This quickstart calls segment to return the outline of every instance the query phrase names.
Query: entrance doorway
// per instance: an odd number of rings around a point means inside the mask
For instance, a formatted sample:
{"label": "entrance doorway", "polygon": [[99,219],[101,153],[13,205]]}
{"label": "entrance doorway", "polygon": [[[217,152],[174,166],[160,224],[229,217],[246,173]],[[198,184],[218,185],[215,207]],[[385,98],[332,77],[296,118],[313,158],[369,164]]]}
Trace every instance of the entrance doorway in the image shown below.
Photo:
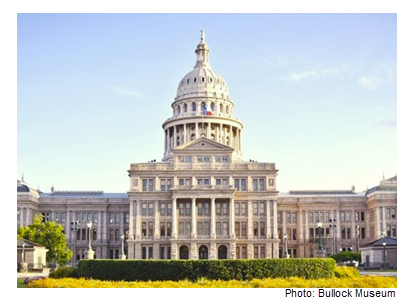
{"label": "entrance doorway", "polygon": [[227,259],[227,247],[225,245],[221,245],[220,247],[219,245],[218,252],[218,259]]}
{"label": "entrance doorway", "polygon": [[208,259],[208,247],[204,245],[203,245],[199,247],[199,259]]}
{"label": "entrance doorway", "polygon": [[179,253],[179,258],[182,259],[189,259],[189,250],[187,246],[186,245],[182,245],[180,248]]}

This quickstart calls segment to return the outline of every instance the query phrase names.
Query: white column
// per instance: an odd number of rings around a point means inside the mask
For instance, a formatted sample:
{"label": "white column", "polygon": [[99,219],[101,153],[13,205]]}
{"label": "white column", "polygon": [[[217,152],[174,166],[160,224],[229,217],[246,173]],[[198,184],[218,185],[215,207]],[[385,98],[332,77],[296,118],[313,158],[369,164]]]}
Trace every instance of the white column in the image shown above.
{"label": "white column", "polygon": [[229,129],[229,147],[232,147],[232,127],[230,124]]}
{"label": "white column", "polygon": [[192,239],[196,239],[197,235],[196,225],[197,221],[196,214],[196,198],[192,198],[192,214],[191,231],[191,237]]}
{"label": "white column", "polygon": [[195,137],[196,139],[199,138],[198,131],[199,133],[198,128],[198,122],[196,122],[195,125]]}
{"label": "white column", "polygon": [[216,213],[215,202],[215,198],[211,198],[211,238],[215,239],[216,237]]}
{"label": "white column", "polygon": [[98,211],[98,225],[97,223],[98,230],[97,232],[98,238],[99,243],[102,239],[102,222],[101,211]]}
{"label": "white column", "polygon": [[175,148],[177,145],[177,135],[176,126],[174,126],[174,130],[173,141],[173,147]]}
{"label": "white column", "polygon": [[140,240],[141,238],[141,201],[137,201],[136,206],[136,220],[135,239]]}
{"label": "white column", "polygon": [[134,239],[134,229],[133,231],[134,225],[134,218],[133,214],[134,208],[134,201],[132,201],[131,203],[130,201],[129,216],[129,237],[130,239]]}
{"label": "white column", "polygon": [[186,123],[183,124],[184,128],[184,134],[183,143],[185,144],[187,141],[187,136],[186,127]]}
{"label": "white column", "polygon": [[385,212],[386,208],[384,207],[382,207],[382,221],[381,230],[385,230],[386,232],[386,216]]}
{"label": "white column", "polygon": [[221,122],[219,129],[220,127],[219,138],[220,136],[219,141],[219,142],[223,143],[223,124]]}
{"label": "white column", "polygon": [[253,210],[252,201],[248,201],[248,239],[252,239],[253,237]]}
{"label": "white column", "polygon": [[154,204],[154,217],[155,221],[154,226],[154,238],[156,239],[160,239],[160,216],[159,207],[160,201],[155,201]]}
{"label": "white column", "polygon": [[230,221],[229,225],[230,229],[229,235],[231,238],[235,238],[235,209],[234,198],[231,198],[230,200],[230,204],[229,208],[230,216],[229,214]]}
{"label": "white column", "polygon": [[[270,201],[265,201],[266,205],[266,238],[269,239],[271,238],[271,229],[270,212]],[[284,223],[283,219],[282,222]]]}
{"label": "white column", "polygon": [[277,220],[277,201],[275,200],[273,200],[273,238],[276,239],[278,238]]}
{"label": "white column", "polygon": [[177,199],[175,198],[173,198],[172,203],[172,236],[175,240],[177,237]]}

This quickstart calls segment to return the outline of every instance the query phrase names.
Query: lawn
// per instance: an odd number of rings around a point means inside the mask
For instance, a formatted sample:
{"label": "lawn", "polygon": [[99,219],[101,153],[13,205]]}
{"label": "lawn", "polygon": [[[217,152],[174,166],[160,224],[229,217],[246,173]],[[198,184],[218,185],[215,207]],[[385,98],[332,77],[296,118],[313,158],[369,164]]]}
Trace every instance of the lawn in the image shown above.
{"label": "lawn", "polygon": [[26,285],[24,283],[24,278],[17,278],[17,288],[26,288]]}

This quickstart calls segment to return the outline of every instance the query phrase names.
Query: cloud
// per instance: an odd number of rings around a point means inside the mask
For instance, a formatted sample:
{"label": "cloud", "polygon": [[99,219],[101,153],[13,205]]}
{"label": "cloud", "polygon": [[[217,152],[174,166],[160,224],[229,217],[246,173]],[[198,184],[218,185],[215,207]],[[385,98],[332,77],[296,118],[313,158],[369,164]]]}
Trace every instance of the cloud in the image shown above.
{"label": "cloud", "polygon": [[298,73],[291,73],[287,78],[288,80],[292,80],[293,81],[298,82],[310,79],[316,79],[322,77],[327,77],[331,76],[334,77],[340,75],[345,72],[349,70],[349,66],[348,64],[344,64],[340,66],[339,66],[320,69],[314,69]]}
{"label": "cloud", "polygon": [[358,84],[367,89],[372,91],[378,88],[380,81],[380,80],[378,77],[374,76],[361,76],[363,77],[359,77]]}
{"label": "cloud", "polygon": [[294,81],[298,82],[302,81],[306,79],[313,78],[318,78],[319,76],[317,72],[312,70],[310,71],[309,71],[298,73],[291,73],[288,77],[288,79]]}
{"label": "cloud", "polygon": [[397,128],[397,119],[383,119],[378,122],[379,125],[387,127],[396,128]]}
{"label": "cloud", "polygon": [[122,87],[116,86],[110,86],[111,89],[115,92],[125,95],[133,96],[138,98],[141,99],[145,99],[146,97],[145,95],[139,92],[128,89]]}

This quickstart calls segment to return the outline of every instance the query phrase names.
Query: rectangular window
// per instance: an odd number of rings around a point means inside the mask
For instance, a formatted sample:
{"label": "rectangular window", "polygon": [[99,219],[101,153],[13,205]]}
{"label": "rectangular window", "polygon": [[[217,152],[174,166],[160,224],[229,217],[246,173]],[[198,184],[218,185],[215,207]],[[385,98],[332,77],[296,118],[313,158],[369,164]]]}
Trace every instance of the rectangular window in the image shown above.
{"label": "rectangular window", "polygon": [[259,236],[259,223],[257,222],[252,223],[254,224],[253,227],[253,232],[254,236]]}
{"label": "rectangular window", "polygon": [[265,222],[260,222],[260,236],[265,236]]}
{"label": "rectangular window", "polygon": [[148,222],[148,235],[149,237],[153,237],[154,233],[154,227],[153,222]]}
{"label": "rectangular window", "polygon": [[165,216],[165,203],[160,203],[160,214],[161,216]]}
{"label": "rectangular window", "polygon": [[147,236],[147,223],[145,222],[143,222],[141,223],[142,227],[142,236]]}
{"label": "rectangular window", "polygon": [[228,214],[228,204],[227,203],[223,203],[223,209],[222,213],[223,211],[223,216],[227,216]]}
{"label": "rectangular window", "polygon": [[241,204],[241,214],[242,216],[246,216],[247,214],[246,204],[247,203],[243,202]]}
{"label": "rectangular window", "polygon": [[160,190],[162,191],[166,191],[166,179],[161,179],[160,184]]}
{"label": "rectangular window", "polygon": [[253,179],[253,191],[258,191],[258,179]]}
{"label": "rectangular window", "polygon": [[185,214],[186,216],[190,216],[191,214],[191,203],[186,203],[185,206]]}
{"label": "rectangular window", "polygon": [[261,191],[265,190],[265,180],[263,179],[259,179],[259,190]]}
{"label": "rectangular window", "polygon": [[217,235],[221,235],[222,231],[221,233],[222,229],[222,223],[220,222],[216,222],[216,233]]}
{"label": "rectangular window", "polygon": [[202,222],[198,222],[197,225],[197,234],[200,236],[204,235],[203,234],[203,224]]}
{"label": "rectangular window", "polygon": [[247,224],[246,222],[242,222],[241,225],[241,235],[242,237],[246,237],[247,235]]}
{"label": "rectangular window", "polygon": [[185,234],[184,226],[184,222],[179,222],[179,235],[184,236]]}
{"label": "rectangular window", "polygon": [[147,207],[147,203],[145,202],[144,201],[141,205],[141,215],[143,216],[147,216],[148,212]]}
{"label": "rectangular window", "polygon": [[184,204],[183,203],[179,203],[179,215],[181,216],[185,215],[184,208]]}
{"label": "rectangular window", "polygon": [[240,205],[237,201],[235,204],[235,214],[236,216],[240,215]]}
{"label": "rectangular window", "polygon": [[167,203],[167,216],[172,216],[172,203]]}
{"label": "rectangular window", "polygon": [[166,232],[165,229],[165,222],[161,222],[160,225],[160,236],[163,236],[164,237]]}
{"label": "rectangular window", "polygon": [[240,235],[240,224],[239,222],[235,222],[235,234],[238,238]]}
{"label": "rectangular window", "polygon": [[148,204],[148,215],[151,216],[154,214],[154,207],[152,202],[151,202],[149,203]]}
{"label": "rectangular window", "polygon": [[254,215],[258,215],[258,202],[253,202],[253,213]]}
{"label": "rectangular window", "polygon": [[198,209],[197,213],[199,216],[203,215],[203,204],[202,203],[198,203],[197,205],[197,209]]}
{"label": "rectangular window", "polygon": [[221,203],[216,203],[216,215],[219,216],[221,215]]}
{"label": "rectangular window", "polygon": [[170,237],[172,233],[172,222],[167,222],[167,230],[166,228],[167,237]]}
{"label": "rectangular window", "polygon": [[210,229],[209,222],[204,222],[204,235],[210,235]]}
{"label": "rectangular window", "polygon": [[204,215],[209,215],[209,203],[204,203]]}
{"label": "rectangular window", "polygon": [[296,223],[296,212],[293,212],[291,213],[292,217],[292,223]]}
{"label": "rectangular window", "polygon": [[223,222],[223,236],[227,236],[228,234],[228,222]]}
{"label": "rectangular window", "polygon": [[259,211],[260,215],[265,215],[265,204],[264,202],[260,202],[259,205]]}

